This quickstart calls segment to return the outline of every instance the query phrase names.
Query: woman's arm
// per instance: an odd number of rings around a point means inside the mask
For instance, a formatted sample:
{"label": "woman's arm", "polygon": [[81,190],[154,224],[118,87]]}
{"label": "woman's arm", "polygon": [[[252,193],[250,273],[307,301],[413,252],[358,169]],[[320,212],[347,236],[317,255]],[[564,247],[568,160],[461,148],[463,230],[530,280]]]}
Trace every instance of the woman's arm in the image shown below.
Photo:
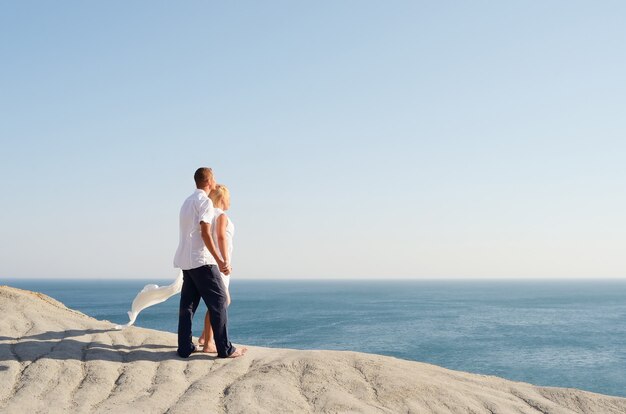
{"label": "woman's arm", "polygon": [[228,218],[225,214],[221,214],[218,218],[216,223],[217,229],[216,228],[217,236],[217,244],[224,262],[226,264],[230,267],[230,260],[228,248],[227,237],[226,231],[228,222]]}

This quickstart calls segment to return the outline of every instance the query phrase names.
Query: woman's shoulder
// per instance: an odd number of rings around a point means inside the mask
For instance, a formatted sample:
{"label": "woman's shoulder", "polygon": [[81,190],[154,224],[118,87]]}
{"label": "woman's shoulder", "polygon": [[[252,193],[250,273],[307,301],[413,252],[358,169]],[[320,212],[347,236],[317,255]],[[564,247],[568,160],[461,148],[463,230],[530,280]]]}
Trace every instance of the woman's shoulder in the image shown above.
{"label": "woman's shoulder", "polygon": [[215,208],[215,213],[214,218],[217,222],[218,219],[222,220],[226,219],[229,223],[230,221],[230,219],[226,213],[226,212],[221,209]]}

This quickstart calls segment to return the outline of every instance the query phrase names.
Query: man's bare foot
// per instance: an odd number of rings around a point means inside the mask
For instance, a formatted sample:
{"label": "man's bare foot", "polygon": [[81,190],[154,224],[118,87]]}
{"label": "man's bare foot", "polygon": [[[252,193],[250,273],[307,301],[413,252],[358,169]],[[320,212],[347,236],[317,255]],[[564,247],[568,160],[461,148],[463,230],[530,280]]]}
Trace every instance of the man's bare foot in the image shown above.
{"label": "man's bare foot", "polygon": [[245,347],[241,347],[239,348],[238,348],[230,355],[226,358],[235,358],[243,356],[247,351],[248,349]]}

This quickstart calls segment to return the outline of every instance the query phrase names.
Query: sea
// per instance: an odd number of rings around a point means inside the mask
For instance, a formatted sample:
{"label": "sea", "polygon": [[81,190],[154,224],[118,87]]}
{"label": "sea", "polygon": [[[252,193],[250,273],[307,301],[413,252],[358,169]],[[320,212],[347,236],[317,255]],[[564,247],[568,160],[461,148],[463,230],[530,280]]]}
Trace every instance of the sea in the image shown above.
{"label": "sea", "polygon": [[[232,303],[229,309],[229,334],[233,343],[269,347],[360,351],[438,365],[451,369],[496,376],[546,386],[571,387],[604,394],[626,397],[626,280],[307,280],[243,280],[233,278],[230,288]],[[136,294],[146,283],[169,284],[173,280],[64,280],[0,279],[0,283],[44,293],[92,317],[122,324],[128,322],[127,313]],[[136,326],[176,332],[179,295],[145,310],[138,317]],[[202,303],[194,319],[194,336],[200,335],[205,308]]]}

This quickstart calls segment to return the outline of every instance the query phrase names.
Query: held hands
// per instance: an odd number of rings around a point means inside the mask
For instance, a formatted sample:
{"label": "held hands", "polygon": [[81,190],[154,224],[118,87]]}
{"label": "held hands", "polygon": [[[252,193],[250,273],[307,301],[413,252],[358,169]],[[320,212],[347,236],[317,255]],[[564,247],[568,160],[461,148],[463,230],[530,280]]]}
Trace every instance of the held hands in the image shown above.
{"label": "held hands", "polygon": [[219,264],[219,269],[223,274],[228,275],[231,273],[232,269],[232,268],[229,263],[221,261],[219,261],[218,266]]}

